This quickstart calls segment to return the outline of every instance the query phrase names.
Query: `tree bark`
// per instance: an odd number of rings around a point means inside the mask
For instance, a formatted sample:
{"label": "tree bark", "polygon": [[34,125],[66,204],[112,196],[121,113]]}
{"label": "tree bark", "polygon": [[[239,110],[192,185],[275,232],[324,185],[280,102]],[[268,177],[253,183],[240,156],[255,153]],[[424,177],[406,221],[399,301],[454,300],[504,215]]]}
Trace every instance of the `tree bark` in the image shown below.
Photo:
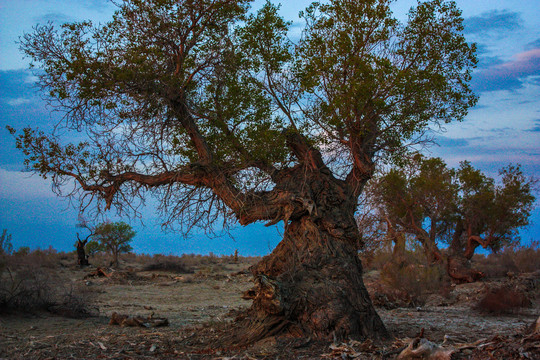
{"label": "tree bark", "polygon": [[[329,175],[312,172],[313,178],[307,177],[303,185],[304,192],[298,190],[298,198],[311,198],[314,204],[300,216],[290,218],[290,223],[286,222],[284,238],[271,254],[250,269],[255,279],[255,287],[244,294],[244,298],[253,300],[252,306],[248,312],[234,342],[241,344],[248,344],[266,337],[286,332],[325,340],[356,338],[384,338],[388,336],[387,330],[375,310],[362,279],[362,266],[357,252],[358,230],[353,216],[357,199],[343,191],[348,186]],[[290,180],[297,184],[301,178],[293,175]]]}
{"label": "tree bark", "polygon": [[78,265],[81,267],[90,265],[89,264],[88,259],[85,250],[85,246],[88,240],[87,239],[83,241],[79,239],[78,239],[76,244],[77,250]]}
{"label": "tree bark", "polygon": [[466,249],[463,243],[464,241],[464,227],[462,221],[458,221],[454,233],[452,241],[448,250],[447,265],[447,270],[448,274],[454,282],[461,283],[469,283],[474,282],[485,276],[483,273],[472,268],[470,261],[474,253],[474,251],[479,244],[478,242],[471,242],[470,236],[467,236],[467,244]]}

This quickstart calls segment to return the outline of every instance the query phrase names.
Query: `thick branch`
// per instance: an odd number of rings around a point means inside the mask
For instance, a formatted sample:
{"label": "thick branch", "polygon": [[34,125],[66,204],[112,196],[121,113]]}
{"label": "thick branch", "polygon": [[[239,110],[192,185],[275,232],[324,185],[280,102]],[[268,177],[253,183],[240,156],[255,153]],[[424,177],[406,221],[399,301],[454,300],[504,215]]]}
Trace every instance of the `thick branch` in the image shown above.
{"label": "thick branch", "polygon": [[205,164],[211,164],[213,157],[205,138],[200,131],[191,114],[187,108],[183,99],[173,99],[171,102],[171,106],[183,128],[187,131],[193,145],[199,156],[201,162]]}
{"label": "thick branch", "polygon": [[320,170],[330,172],[323,160],[320,151],[316,149],[309,144],[304,136],[293,130],[289,130],[286,134],[287,145],[298,159],[300,163],[308,167],[311,171]]}
{"label": "thick branch", "polygon": [[363,142],[361,137],[351,135],[348,146],[351,148],[352,163],[353,162],[351,171],[347,176],[346,181],[353,190],[354,196],[359,196],[362,192],[365,185],[372,176],[375,170],[375,165],[373,159],[373,155],[365,151]]}
{"label": "thick branch", "polygon": [[470,235],[472,236],[468,236],[467,243],[467,244],[464,255],[466,259],[471,259],[474,254],[475,251],[478,246],[482,246],[485,250],[495,239],[496,238],[490,235],[486,239],[482,239],[480,236],[474,235]]}

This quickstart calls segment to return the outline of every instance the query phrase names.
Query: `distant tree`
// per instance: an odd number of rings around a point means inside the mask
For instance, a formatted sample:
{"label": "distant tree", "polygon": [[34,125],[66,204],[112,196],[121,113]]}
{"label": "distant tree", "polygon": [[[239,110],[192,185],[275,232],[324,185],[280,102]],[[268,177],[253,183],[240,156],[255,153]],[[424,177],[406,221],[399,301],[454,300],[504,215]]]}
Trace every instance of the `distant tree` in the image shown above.
{"label": "distant tree", "polygon": [[88,258],[85,250],[87,244],[89,240],[94,234],[95,229],[88,223],[89,222],[80,215],[76,227],[85,229],[89,231],[89,233],[85,239],[83,240],[79,237],[79,233],[76,234],[77,238],[75,245],[77,252],[77,261],[80,267],[89,265]]}
{"label": "distant tree", "polygon": [[132,240],[136,233],[131,226],[123,222],[107,222],[97,225],[94,232],[94,237],[97,242],[99,242],[102,248],[111,253],[114,265],[118,266],[119,262],[118,261],[119,254],[128,252],[132,250],[132,248],[129,244]]}
{"label": "distant tree", "polygon": [[[440,158],[426,158],[418,155],[406,166],[393,168],[376,181],[375,196],[380,205],[379,210],[387,222],[387,231],[394,234],[403,233],[413,235],[422,244],[429,259],[434,262],[447,262],[448,273],[454,280],[472,282],[483,275],[470,267],[469,262],[478,246],[495,251],[519,241],[518,230],[529,223],[529,218],[535,199],[533,192],[536,181],[525,177],[520,166],[507,166],[500,171],[501,183],[497,185],[494,180],[471,166],[470,162],[462,162],[458,169],[449,169]],[[448,248],[445,255],[439,248],[440,243],[448,244]]]}
{"label": "distant tree", "polygon": [[90,256],[91,256],[99,252],[105,251],[105,249],[99,242],[95,240],[92,240],[88,242],[85,247],[86,253]]}
{"label": "distant tree", "polygon": [[11,255],[13,251],[13,248],[11,240],[12,239],[12,235],[7,233],[7,229],[3,229],[2,233],[0,237],[0,256],[3,255]]}
{"label": "distant tree", "polygon": [[28,256],[26,255],[30,254],[30,247],[26,246],[21,246],[23,247],[19,247],[19,249],[13,253],[13,255],[18,256]]}
{"label": "distant tree", "polygon": [[292,327],[316,338],[380,337],[388,334],[373,306],[362,279],[362,268],[357,256],[359,232],[354,217],[358,199],[380,160],[399,157],[408,145],[422,141],[428,128],[464,118],[476,99],[468,84],[476,62],[475,49],[464,39],[461,13],[452,1],[428,0],[411,9],[405,23],[400,23],[390,12],[391,0],[334,0],[310,5],[302,14],[306,25],[297,45],[286,38],[290,25],[279,16],[277,7],[268,2],[256,13],[248,14],[249,0],[124,0],[110,22],[95,26],[89,22],[69,23],[57,28],[52,24],[40,25],[21,39],[21,48],[37,68],[38,83],[51,106],[63,113],[63,125],[86,140],[74,145],[32,129],[24,129],[15,140],[26,156],[26,165],[43,176],[50,176],[60,192],[66,189],[60,186],[73,179],[84,209],[92,199],[98,211],[112,208],[129,212],[149,195],[157,196],[169,224],[175,223],[188,232],[194,225],[207,230],[214,224],[284,223],[284,240],[252,270],[257,285],[251,292],[253,304],[239,337],[247,343]]}

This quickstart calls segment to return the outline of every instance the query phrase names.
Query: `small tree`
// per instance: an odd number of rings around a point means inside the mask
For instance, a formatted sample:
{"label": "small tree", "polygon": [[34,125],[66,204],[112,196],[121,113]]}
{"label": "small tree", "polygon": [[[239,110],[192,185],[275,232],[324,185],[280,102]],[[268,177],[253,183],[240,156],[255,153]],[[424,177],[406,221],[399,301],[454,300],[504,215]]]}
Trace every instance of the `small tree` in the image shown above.
{"label": "small tree", "polygon": [[118,266],[118,258],[119,254],[131,251],[132,247],[129,245],[136,233],[131,226],[123,222],[118,222],[112,223],[108,221],[97,226],[95,230],[95,238],[106,251],[110,252],[113,257],[113,262],[115,266]]}
{"label": "small tree", "polygon": [[0,255],[11,255],[13,251],[13,247],[11,241],[12,235],[7,233],[7,229],[4,229],[0,237]]}

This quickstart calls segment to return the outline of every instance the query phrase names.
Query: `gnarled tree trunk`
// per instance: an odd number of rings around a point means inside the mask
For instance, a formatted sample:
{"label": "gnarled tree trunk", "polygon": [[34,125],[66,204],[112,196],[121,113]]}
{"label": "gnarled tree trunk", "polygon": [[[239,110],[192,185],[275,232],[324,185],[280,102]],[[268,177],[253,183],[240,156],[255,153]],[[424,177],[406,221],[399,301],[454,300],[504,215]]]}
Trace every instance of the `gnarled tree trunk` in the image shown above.
{"label": "gnarled tree trunk", "polygon": [[[476,270],[471,267],[471,260],[475,250],[478,246],[480,242],[472,242],[470,236],[465,236],[464,231],[463,223],[458,220],[453,238],[448,250],[447,263],[447,272],[454,282],[461,283],[469,283],[477,281],[485,275],[481,272]],[[464,247],[465,238],[467,238],[467,243]]]}
{"label": "gnarled tree trunk", "polygon": [[[82,267],[87,266],[89,265],[88,258],[85,251],[85,246],[88,240],[89,239],[87,239],[83,241],[78,238],[77,243],[76,242],[77,254],[77,261],[79,266]],[[77,236],[78,237],[78,233]]]}
{"label": "gnarled tree trunk", "polygon": [[[271,254],[263,258],[261,262],[251,268],[257,285],[243,296],[254,300],[245,325],[238,335],[238,342],[248,343],[286,331],[320,339],[373,338],[382,338],[389,335],[375,310],[362,279],[362,266],[357,254],[358,229],[353,216],[357,200],[348,194],[346,184],[330,175],[318,172],[306,177],[295,177],[293,173],[285,187],[298,189],[296,197],[309,205],[304,214],[290,219],[286,224],[284,238]],[[297,180],[302,178],[307,179],[301,185]]]}

